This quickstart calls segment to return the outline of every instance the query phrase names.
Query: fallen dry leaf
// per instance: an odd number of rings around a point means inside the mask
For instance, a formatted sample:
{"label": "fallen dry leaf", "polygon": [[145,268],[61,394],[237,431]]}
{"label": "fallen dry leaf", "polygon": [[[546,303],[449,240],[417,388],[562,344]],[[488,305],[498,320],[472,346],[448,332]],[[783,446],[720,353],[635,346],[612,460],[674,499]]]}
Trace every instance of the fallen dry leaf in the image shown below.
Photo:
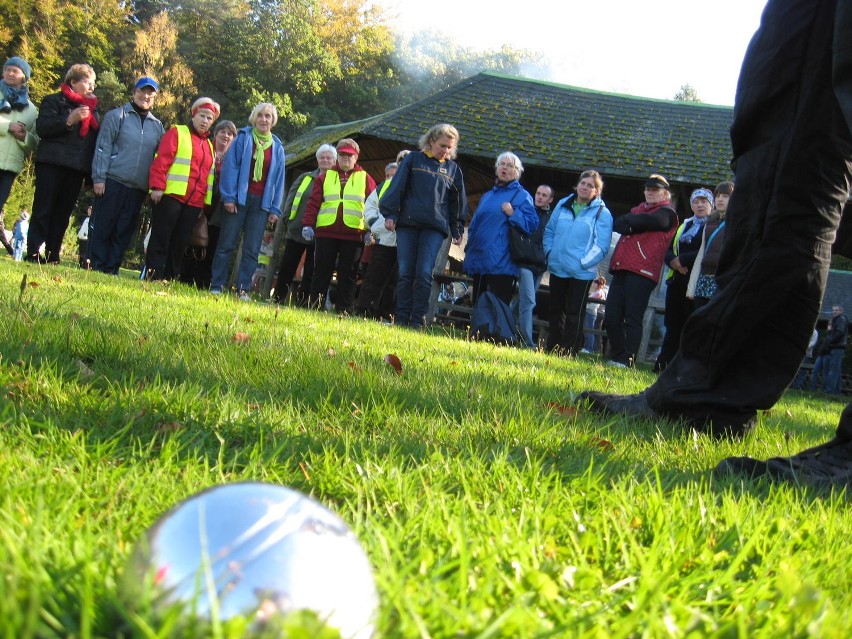
{"label": "fallen dry leaf", "polygon": [[336,355],[336,352],[334,348],[328,348],[327,353],[328,356],[332,357]]}
{"label": "fallen dry leaf", "polygon": [[251,338],[249,334],[242,332],[236,332],[232,337],[232,341],[238,343],[248,343]]}
{"label": "fallen dry leaf", "polygon": [[54,275],[51,279],[55,282],[62,282],[62,278],[58,275]]}
{"label": "fallen dry leaf", "polygon": [[393,354],[387,354],[384,358],[385,363],[394,369],[397,375],[402,375],[402,365],[401,361],[397,355]]}
{"label": "fallen dry leaf", "polygon": [[579,409],[575,406],[567,406],[554,402],[548,402],[545,407],[552,409],[563,417],[570,418],[576,417],[579,413]]}
{"label": "fallen dry leaf", "polygon": [[40,286],[38,282],[34,281],[32,281],[28,283],[27,286],[34,288],[38,288]]}
{"label": "fallen dry leaf", "polygon": [[156,428],[157,431],[166,433],[175,432],[182,429],[184,427],[182,423],[175,421],[169,422],[163,422],[157,425]]}
{"label": "fallen dry leaf", "polygon": [[350,369],[356,372],[360,372],[362,370],[360,366],[358,366],[354,361],[350,361],[349,360],[348,365]]}
{"label": "fallen dry leaf", "polygon": [[591,443],[597,446],[603,450],[614,450],[615,448],[613,443],[608,440],[599,437],[593,436],[590,440]]}

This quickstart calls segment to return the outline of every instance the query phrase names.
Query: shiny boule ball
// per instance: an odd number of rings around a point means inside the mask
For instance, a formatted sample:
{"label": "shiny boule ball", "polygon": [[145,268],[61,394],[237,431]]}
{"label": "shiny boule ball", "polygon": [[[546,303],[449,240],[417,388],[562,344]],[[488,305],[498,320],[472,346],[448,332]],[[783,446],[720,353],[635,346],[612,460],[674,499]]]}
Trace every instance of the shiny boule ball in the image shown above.
{"label": "shiny boule ball", "polygon": [[122,578],[122,597],[131,610],[150,610],[156,618],[178,613],[196,622],[223,622],[236,617],[248,620],[248,635],[265,636],[289,614],[299,611],[311,611],[328,626],[338,629],[343,638],[368,639],[373,633],[378,600],[370,561],[355,535],[340,517],[306,495],[279,485],[247,482],[216,486],[190,497],[160,517],[137,544]]}

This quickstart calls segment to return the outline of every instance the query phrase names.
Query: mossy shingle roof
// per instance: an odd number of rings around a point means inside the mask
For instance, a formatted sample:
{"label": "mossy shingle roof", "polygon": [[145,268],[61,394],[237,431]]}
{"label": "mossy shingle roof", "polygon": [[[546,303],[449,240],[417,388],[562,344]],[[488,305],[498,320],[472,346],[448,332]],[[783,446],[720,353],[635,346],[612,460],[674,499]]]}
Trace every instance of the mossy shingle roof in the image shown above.
{"label": "mossy shingle roof", "polygon": [[443,91],[418,102],[360,121],[318,128],[286,145],[291,161],[298,161],[312,155],[318,145],[344,137],[363,135],[413,145],[423,132],[436,122],[448,122],[460,129],[460,154],[493,159],[502,150],[513,150],[527,164],[556,169],[596,168],[608,176],[645,177],[652,172],[661,171],[673,182],[709,184],[730,173],[729,164],[731,153],[729,133],[733,112],[731,107],[645,98],[597,91],[487,72],[462,81]]}

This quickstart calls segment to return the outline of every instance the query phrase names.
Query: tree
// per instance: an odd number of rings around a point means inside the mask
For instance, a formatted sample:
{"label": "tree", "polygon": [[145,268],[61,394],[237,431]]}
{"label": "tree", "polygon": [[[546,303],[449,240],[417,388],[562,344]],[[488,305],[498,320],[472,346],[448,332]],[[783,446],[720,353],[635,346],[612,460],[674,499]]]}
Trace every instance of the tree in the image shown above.
{"label": "tree", "polygon": [[681,86],[679,90],[675,95],[673,99],[677,101],[694,102],[700,103],[704,101],[699,97],[696,89],[688,83]]}

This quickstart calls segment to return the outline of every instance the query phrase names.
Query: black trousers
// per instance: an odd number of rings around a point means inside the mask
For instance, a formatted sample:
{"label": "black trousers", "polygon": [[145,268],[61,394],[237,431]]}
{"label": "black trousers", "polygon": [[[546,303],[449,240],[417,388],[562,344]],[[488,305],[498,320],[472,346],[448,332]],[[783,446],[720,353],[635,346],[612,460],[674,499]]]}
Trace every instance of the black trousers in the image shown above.
{"label": "black trousers", "polygon": [[714,429],[735,429],[759,410],[772,407],[795,376],[816,321],[828,272],[832,245],[852,178],[852,6],[837,0],[770,0],[763,14],[763,23],[749,46],[740,76],[731,132],[737,186],[727,211],[728,231],[717,274],[718,293],[690,316],[684,327],[680,351],[646,393],[650,406],[661,413],[711,421]]}
{"label": "black trousers", "polygon": [[549,298],[548,302],[549,320],[549,328],[546,349],[552,351],[558,348],[567,353],[575,353],[583,348],[584,344],[583,324],[585,316],[588,294],[592,281],[573,278],[563,278],[551,274],[549,284]]}
{"label": "black trousers", "polygon": [[309,295],[313,278],[315,254],[314,243],[306,244],[288,238],[285,243],[277,276],[274,297],[277,302],[284,302],[290,292],[295,275],[303,255],[305,256],[302,277],[298,292],[300,298],[305,298]]}
{"label": "black trousers", "polygon": [[309,300],[310,306],[320,306],[323,302],[335,270],[337,271],[337,286],[334,299],[335,309],[339,312],[346,312],[350,310],[354,298],[357,268],[363,248],[363,243],[359,241],[317,237],[314,241],[315,245],[314,273]]}
{"label": "black trousers", "polygon": [[668,281],[666,291],[665,314],[664,318],[666,330],[659,354],[656,360],[656,368],[661,370],[667,366],[678,350],[684,325],[687,319],[696,306],[694,300],[687,298],[686,293],[688,286],[689,274],[684,275],[676,273]]}
{"label": "black trousers", "polygon": [[184,254],[180,277],[181,282],[193,285],[202,290],[206,290],[210,288],[212,276],[212,263],[218,243],[220,227],[211,225],[208,219],[208,244],[206,248],[191,246],[187,246]]}
{"label": "black trousers", "polygon": [[35,165],[35,189],[32,214],[27,239],[26,257],[31,260],[38,259],[40,247],[44,242],[45,247],[44,258],[49,262],[59,262],[62,242],[70,221],[70,217],[86,176],[84,172],[57,165],[38,162]]}
{"label": "black trousers", "polygon": [[372,247],[370,258],[359,292],[356,304],[357,312],[377,318],[392,315],[395,308],[395,292],[398,275],[397,250],[396,246],[385,246],[377,244]]}
{"label": "black trousers", "polygon": [[165,194],[153,209],[152,218],[151,235],[146,253],[146,271],[148,279],[176,279],[180,277],[185,250],[191,238],[193,228],[203,208],[188,205]]}
{"label": "black trousers", "polygon": [[641,343],[644,315],[650,296],[657,284],[652,280],[632,272],[621,270],[614,272],[607,299],[606,310],[603,327],[607,334],[610,350],[609,359],[625,364],[634,359]]}

